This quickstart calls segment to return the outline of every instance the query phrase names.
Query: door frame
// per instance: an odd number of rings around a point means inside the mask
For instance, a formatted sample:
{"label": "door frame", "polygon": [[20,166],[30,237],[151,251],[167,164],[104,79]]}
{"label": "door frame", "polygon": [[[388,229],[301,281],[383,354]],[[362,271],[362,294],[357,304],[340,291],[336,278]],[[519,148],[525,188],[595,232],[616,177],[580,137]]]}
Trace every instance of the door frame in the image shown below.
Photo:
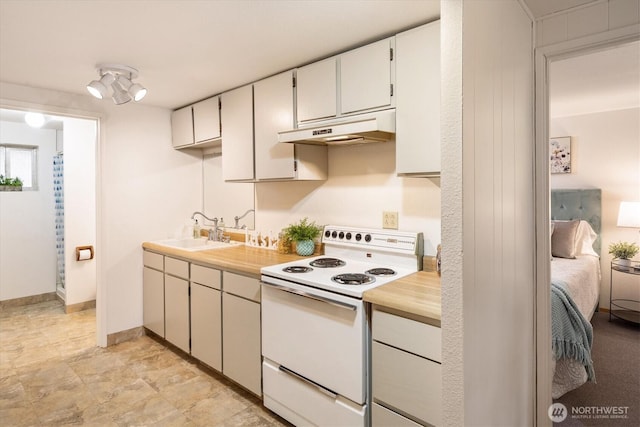
{"label": "door frame", "polygon": [[[103,249],[102,220],[102,201],[101,197],[102,191],[102,166],[103,152],[104,128],[102,124],[105,116],[100,113],[73,109],[57,106],[52,106],[14,100],[0,99],[0,108],[27,111],[39,112],[45,114],[70,117],[96,121],[96,158],[95,162],[96,178],[96,185],[95,189],[96,199],[96,253],[100,254],[104,253]],[[94,258],[96,263],[96,344],[101,347],[107,347],[107,314],[104,275],[104,264],[100,255]]]}
{"label": "door frame", "polygon": [[635,41],[640,40],[640,25],[630,26],[535,49],[535,171],[536,247],[536,298],[535,302],[536,324],[535,338],[536,342],[536,413],[537,425],[551,426],[548,410],[552,402],[551,389],[552,383],[551,344],[550,271],[550,262],[551,252],[549,231],[550,215],[549,154],[548,146],[549,134],[549,67],[552,62],[593,52]]}

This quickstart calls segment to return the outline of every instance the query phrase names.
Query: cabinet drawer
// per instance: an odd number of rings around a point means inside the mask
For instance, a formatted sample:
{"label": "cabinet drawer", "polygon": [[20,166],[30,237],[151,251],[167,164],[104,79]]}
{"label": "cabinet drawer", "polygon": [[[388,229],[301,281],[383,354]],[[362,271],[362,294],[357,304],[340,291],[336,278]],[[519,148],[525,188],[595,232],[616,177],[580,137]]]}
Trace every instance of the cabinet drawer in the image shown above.
{"label": "cabinet drawer", "polygon": [[260,285],[257,279],[230,273],[225,271],[224,273],[223,291],[248,299],[258,302],[260,302]]}
{"label": "cabinet drawer", "polygon": [[157,270],[164,271],[164,256],[162,255],[147,251],[143,251],[143,265]]}
{"label": "cabinet drawer", "polygon": [[440,364],[404,351],[373,341],[372,350],[372,385],[374,401],[379,402],[432,425],[441,425],[441,368]]}
{"label": "cabinet drawer", "polygon": [[[391,314],[378,310],[374,308],[372,319],[372,336],[374,340],[388,344],[408,351],[435,361],[441,362],[441,329],[427,324]],[[419,340],[414,339],[417,336],[422,338]]]}
{"label": "cabinet drawer", "polygon": [[180,260],[168,257],[165,257],[165,273],[178,277],[186,279],[189,279],[189,263],[185,261]]}
{"label": "cabinet drawer", "polygon": [[202,285],[217,289],[221,289],[221,273],[219,270],[215,269],[194,264],[191,264],[191,281]]}
{"label": "cabinet drawer", "polygon": [[372,427],[419,427],[421,425],[392,411],[376,403],[372,403]]}

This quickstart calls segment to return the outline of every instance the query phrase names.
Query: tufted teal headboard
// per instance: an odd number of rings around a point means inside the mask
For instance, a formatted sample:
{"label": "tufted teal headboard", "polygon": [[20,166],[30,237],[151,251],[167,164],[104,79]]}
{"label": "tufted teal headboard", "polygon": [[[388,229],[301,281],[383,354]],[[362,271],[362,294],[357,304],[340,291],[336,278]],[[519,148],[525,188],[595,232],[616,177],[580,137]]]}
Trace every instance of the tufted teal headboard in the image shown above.
{"label": "tufted teal headboard", "polygon": [[551,220],[572,220],[579,219],[587,221],[598,235],[597,239],[593,246],[595,251],[601,255],[601,189],[555,189],[551,191]]}

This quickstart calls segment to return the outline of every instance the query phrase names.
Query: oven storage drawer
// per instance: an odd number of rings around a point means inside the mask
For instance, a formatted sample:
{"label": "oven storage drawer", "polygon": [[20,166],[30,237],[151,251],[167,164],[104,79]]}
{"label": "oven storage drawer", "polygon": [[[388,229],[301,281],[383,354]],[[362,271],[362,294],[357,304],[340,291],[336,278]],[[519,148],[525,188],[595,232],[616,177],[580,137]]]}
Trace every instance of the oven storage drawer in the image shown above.
{"label": "oven storage drawer", "polygon": [[420,427],[421,425],[390,410],[376,403],[372,403],[372,427]]}
{"label": "oven storage drawer", "polygon": [[279,365],[265,358],[263,362],[263,400],[266,407],[276,412],[295,425],[342,426],[365,426],[365,407],[357,405],[340,396],[330,396],[311,384],[295,376],[280,369]]}
{"label": "oven storage drawer", "polygon": [[[374,308],[372,316],[372,335],[373,339],[441,363],[441,329],[437,327],[388,313]],[[422,338],[419,341],[414,338],[418,336]]]}
{"label": "oven storage drawer", "polygon": [[364,404],[366,395],[365,364],[365,330],[364,307],[362,301],[315,289],[289,283],[286,287],[263,283],[262,288],[262,355],[359,404]]}
{"label": "oven storage drawer", "polygon": [[435,362],[384,344],[374,341],[372,345],[372,379],[373,401],[422,421],[433,425],[440,425],[441,403],[441,365]]}

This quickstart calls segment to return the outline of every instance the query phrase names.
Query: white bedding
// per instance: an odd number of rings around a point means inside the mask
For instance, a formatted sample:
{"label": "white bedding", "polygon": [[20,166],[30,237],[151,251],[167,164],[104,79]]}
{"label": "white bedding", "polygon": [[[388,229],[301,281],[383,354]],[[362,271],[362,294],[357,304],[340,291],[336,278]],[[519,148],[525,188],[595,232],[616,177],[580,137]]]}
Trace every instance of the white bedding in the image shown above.
{"label": "white bedding", "polygon": [[[551,264],[551,274],[552,280],[558,279],[567,284],[566,288],[583,316],[590,321],[599,299],[599,294],[601,279],[600,261],[598,257],[587,255],[580,255],[574,259],[554,258]],[[555,399],[587,382],[587,374],[583,365],[572,359],[561,359],[556,362],[552,356],[552,365],[554,373],[552,387],[552,397]]]}

